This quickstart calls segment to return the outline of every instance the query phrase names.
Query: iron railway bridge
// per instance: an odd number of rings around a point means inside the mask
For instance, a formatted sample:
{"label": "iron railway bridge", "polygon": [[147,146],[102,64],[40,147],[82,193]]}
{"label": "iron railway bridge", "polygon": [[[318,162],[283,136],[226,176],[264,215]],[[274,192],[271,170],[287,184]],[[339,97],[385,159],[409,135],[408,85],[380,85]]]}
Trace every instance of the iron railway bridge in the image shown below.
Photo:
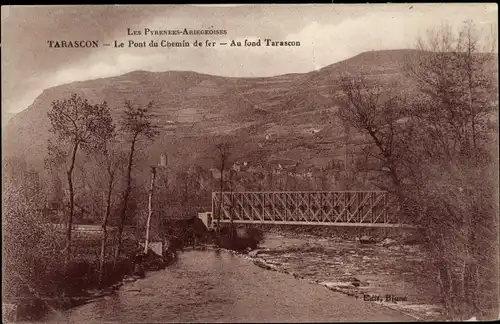
{"label": "iron railway bridge", "polygon": [[309,225],[338,226],[377,227],[415,228],[417,227],[406,222],[399,213],[400,208],[395,198],[385,191],[287,191],[283,192],[212,192],[212,220],[216,223],[220,211],[220,223],[228,223],[232,222],[239,224]]}

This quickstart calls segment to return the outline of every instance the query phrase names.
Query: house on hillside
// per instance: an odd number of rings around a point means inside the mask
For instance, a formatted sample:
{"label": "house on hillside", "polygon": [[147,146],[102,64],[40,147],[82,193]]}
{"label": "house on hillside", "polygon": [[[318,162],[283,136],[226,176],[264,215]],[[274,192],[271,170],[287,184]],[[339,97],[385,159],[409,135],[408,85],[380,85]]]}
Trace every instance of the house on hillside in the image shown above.
{"label": "house on hillside", "polygon": [[232,169],[237,172],[246,171],[248,169],[249,165],[247,161],[237,161],[233,164]]}
{"label": "house on hillside", "polygon": [[267,133],[265,137],[266,141],[276,141],[277,139],[277,134],[275,133]]}
{"label": "house on hillside", "polygon": [[270,162],[274,167],[274,173],[279,174],[284,173],[295,172],[295,168],[297,167],[298,163],[298,162],[291,160],[287,160],[281,159],[283,160],[275,160]]}
{"label": "house on hillside", "polygon": [[300,179],[304,180],[312,178],[313,174],[312,169],[312,167],[304,165],[300,165],[296,167],[295,172],[296,176]]}
{"label": "house on hillside", "polygon": [[312,129],[311,132],[312,135],[314,135],[318,134],[321,130],[322,129]]}

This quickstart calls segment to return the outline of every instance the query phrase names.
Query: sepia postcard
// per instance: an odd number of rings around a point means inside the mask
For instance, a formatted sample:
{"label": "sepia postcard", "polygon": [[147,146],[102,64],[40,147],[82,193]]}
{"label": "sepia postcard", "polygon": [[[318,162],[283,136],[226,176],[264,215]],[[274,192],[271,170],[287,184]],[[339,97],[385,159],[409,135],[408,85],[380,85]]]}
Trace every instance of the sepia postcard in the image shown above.
{"label": "sepia postcard", "polygon": [[83,323],[348,322],[479,321],[500,319],[499,257],[498,5],[489,3],[377,4],[329,4],[121,5],[1,6],[2,154],[2,312],[3,322]]}

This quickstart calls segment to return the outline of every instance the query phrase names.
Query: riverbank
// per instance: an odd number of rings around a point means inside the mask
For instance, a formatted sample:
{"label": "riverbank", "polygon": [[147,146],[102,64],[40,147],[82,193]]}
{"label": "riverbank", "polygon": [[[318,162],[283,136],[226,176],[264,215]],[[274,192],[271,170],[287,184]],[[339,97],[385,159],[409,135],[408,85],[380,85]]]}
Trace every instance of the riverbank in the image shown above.
{"label": "riverbank", "polygon": [[98,288],[94,287],[83,290],[81,296],[73,297],[71,299],[73,303],[72,307],[92,302],[97,298],[108,296],[112,294],[126,283],[134,282],[145,277],[148,272],[163,270],[167,266],[173,262],[173,258],[169,258],[165,259],[149,249],[147,254],[141,255],[140,261],[137,257],[137,254],[132,254],[127,258],[126,267],[119,274],[110,272],[110,275],[115,275],[113,279],[107,281],[102,287]]}
{"label": "riverbank", "polygon": [[376,303],[402,312],[418,320],[427,321],[433,321],[442,319],[439,295],[433,274],[432,266],[428,261],[428,257],[420,245],[405,245],[393,240],[387,240],[376,243],[364,243],[354,240],[347,240],[340,238],[320,238],[316,236],[300,234],[290,235],[268,234],[258,250],[251,251],[246,257],[257,265],[263,268],[289,274],[297,278],[306,280],[326,287],[331,290],[343,293],[357,299]]}
{"label": "riverbank", "polygon": [[[216,245],[201,245],[194,248],[186,247],[183,251],[204,251],[208,250],[225,251],[243,256],[261,268],[288,274],[298,279],[302,279],[365,302],[375,303],[401,312],[417,320],[432,321],[443,319],[441,312],[439,294],[435,280],[432,275],[434,271],[428,257],[422,247],[409,235],[383,239],[375,235],[359,237],[350,232],[342,236],[323,236],[293,233],[284,234],[268,232],[259,248],[246,254],[221,248]],[[137,278],[127,276],[122,283],[134,282]],[[126,290],[135,291],[136,284],[128,284]]]}
{"label": "riverbank", "polygon": [[[144,277],[144,273],[137,273],[137,253],[142,250],[127,244],[124,250],[124,255],[116,260],[111,258],[104,263],[104,272],[101,283],[99,273],[99,260],[86,250],[86,254],[77,254],[66,267],[61,259],[50,260],[41,258],[35,266],[37,277],[33,278],[25,278],[20,275],[13,277],[17,281],[9,280],[10,290],[3,297],[3,305],[6,315],[4,319],[10,322],[23,321],[41,321],[49,312],[56,313],[90,303],[100,298],[112,295],[124,284]],[[173,260],[169,259],[164,259],[150,250],[148,254],[143,256],[141,262],[141,272],[149,272],[163,269]],[[83,246],[78,246],[81,250]]]}
{"label": "riverbank", "polygon": [[[316,286],[320,285],[330,290],[343,293],[348,298],[370,304],[378,304],[390,308],[417,320],[430,321],[441,319],[438,295],[431,277],[432,271],[429,267],[426,255],[418,245],[405,245],[389,240],[377,243],[364,243],[360,241],[300,234],[290,235],[282,235],[267,233],[259,249],[242,253],[226,250],[213,245],[200,245],[195,248],[185,247],[184,252],[179,254],[181,261],[179,266],[176,261],[163,270],[169,272],[178,270],[185,255],[197,254],[200,258],[204,254],[211,255],[215,252],[222,255],[237,255],[241,258],[249,260],[261,268],[290,275],[293,280],[301,279]],[[164,272],[157,269],[146,269],[145,280],[139,276],[128,275],[104,289],[88,290],[69,311],[115,298],[117,294],[143,294],[144,282],[149,282],[147,278],[160,276]],[[388,301],[386,296],[390,296]]]}

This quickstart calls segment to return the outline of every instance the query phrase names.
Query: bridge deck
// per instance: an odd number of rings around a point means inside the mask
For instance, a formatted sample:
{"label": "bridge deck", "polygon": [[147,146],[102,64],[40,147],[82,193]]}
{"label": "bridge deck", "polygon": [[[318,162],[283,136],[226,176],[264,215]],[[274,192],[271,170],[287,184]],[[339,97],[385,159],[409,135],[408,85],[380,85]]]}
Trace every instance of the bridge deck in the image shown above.
{"label": "bridge deck", "polygon": [[[326,222],[316,222],[294,221],[272,221],[250,220],[233,220],[233,223],[238,224],[258,224],[281,225],[288,225],[321,226],[327,226],[350,227],[359,227],[382,228],[418,228],[418,226],[407,224],[397,224],[375,223],[344,223],[336,222],[338,223]],[[229,223],[232,221],[225,219],[221,219],[220,222],[223,223]]]}

